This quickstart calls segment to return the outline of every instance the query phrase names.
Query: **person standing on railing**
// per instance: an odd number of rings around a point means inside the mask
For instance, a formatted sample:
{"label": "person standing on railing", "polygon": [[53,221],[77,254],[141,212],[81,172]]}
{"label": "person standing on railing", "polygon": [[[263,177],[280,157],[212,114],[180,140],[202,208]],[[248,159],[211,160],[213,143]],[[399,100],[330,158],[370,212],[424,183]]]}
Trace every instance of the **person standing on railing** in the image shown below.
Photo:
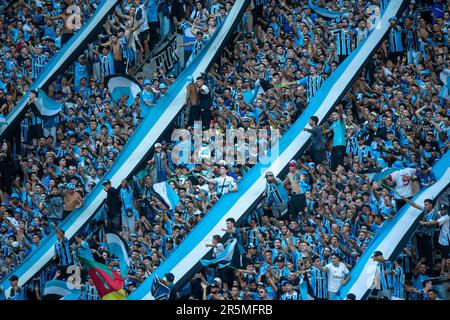
{"label": "person standing on railing", "polygon": [[186,107],[186,115],[187,113],[186,121],[187,125],[192,127],[194,125],[194,121],[195,121],[199,120],[200,112],[200,103],[198,89],[197,85],[194,82],[192,76],[188,76],[187,94],[186,96],[187,98],[185,103]]}
{"label": "person standing on railing", "polygon": [[150,0],[148,1],[147,12],[147,19],[149,28],[148,47],[149,51],[151,51],[159,40],[159,28],[157,4],[158,0]]}
{"label": "person standing on railing", "polygon": [[105,220],[105,225],[111,228],[116,231],[121,231],[121,206],[120,197],[118,192],[115,188],[111,186],[111,181],[106,179],[103,183],[103,187],[107,194],[106,201],[105,201],[108,220]]}

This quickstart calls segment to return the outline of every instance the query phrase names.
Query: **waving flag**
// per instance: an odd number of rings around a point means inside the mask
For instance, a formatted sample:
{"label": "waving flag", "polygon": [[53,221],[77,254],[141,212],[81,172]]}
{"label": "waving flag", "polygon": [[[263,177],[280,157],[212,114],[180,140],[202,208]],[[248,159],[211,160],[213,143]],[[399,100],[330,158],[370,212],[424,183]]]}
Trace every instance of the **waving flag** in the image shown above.
{"label": "waving flag", "polygon": [[114,102],[118,101],[124,96],[128,96],[127,105],[131,106],[135,100],[136,96],[142,92],[142,90],[139,84],[136,80],[129,76],[125,75],[113,75],[115,76],[110,76],[106,78],[106,83],[112,98]]}
{"label": "waving flag", "polygon": [[128,274],[128,263],[129,259],[128,252],[128,246],[125,240],[118,234],[111,230],[108,230],[106,234],[106,242],[109,248],[110,253],[118,257],[119,259],[121,274],[122,278]]}
{"label": "waving flag", "polygon": [[153,185],[153,189],[156,194],[162,199],[169,208],[169,209],[173,209],[177,206],[180,201],[180,198],[172,188],[168,182],[169,181],[165,181]]}
{"label": "waving flag", "polygon": [[372,177],[372,181],[378,181],[382,180],[386,178],[391,174],[394,172],[398,171],[400,169],[392,168],[386,168],[386,169],[376,174]]}
{"label": "waving flag", "polygon": [[169,298],[170,292],[170,288],[161,282],[160,278],[156,275],[155,276],[152,283],[151,292],[155,300],[168,300]]}
{"label": "waving flag", "polygon": [[56,116],[61,110],[64,104],[56,101],[48,97],[45,92],[39,89],[37,92],[37,97],[31,105],[32,109],[42,118],[50,118]]}
{"label": "waving flag", "polygon": [[102,300],[124,300],[126,297],[125,291],[123,289],[124,283],[124,279],[110,268],[103,264],[84,258],[80,256],[77,256],[82,266],[86,269],[94,284]]}
{"label": "waving flag", "polygon": [[50,280],[45,283],[44,292],[43,296],[54,295],[58,296],[65,300],[69,297],[73,297],[69,300],[75,300],[79,299],[81,293],[80,289],[73,288],[67,281],[57,280]]}
{"label": "waving flag", "polygon": [[200,262],[203,266],[208,266],[214,264],[218,264],[218,268],[222,268],[231,264],[233,257],[234,251],[237,243],[237,239],[233,239],[232,241],[228,243],[224,251],[218,256],[214,259],[211,260],[201,259]]}
{"label": "waving flag", "polygon": [[334,19],[339,19],[342,17],[348,16],[350,14],[347,12],[340,12],[334,11],[324,8],[322,8],[317,5],[312,1],[314,0],[309,0],[309,7],[313,10],[319,15],[325,18]]}

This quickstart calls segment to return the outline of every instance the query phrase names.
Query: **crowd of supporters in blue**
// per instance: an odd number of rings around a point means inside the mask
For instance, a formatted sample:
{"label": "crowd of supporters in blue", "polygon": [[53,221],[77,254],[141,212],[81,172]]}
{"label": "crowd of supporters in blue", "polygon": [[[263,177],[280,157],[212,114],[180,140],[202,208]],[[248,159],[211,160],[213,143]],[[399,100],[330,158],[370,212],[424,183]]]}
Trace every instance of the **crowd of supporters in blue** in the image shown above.
{"label": "crowd of supporters in blue", "polygon": [[[388,37],[327,121],[319,127],[317,118],[311,118],[308,129],[312,136],[310,148],[304,156],[289,162],[289,173],[281,180],[268,171],[264,200],[239,229],[229,228],[230,236],[239,238],[241,254],[246,257],[244,265],[205,268],[170,298],[248,300],[280,299],[285,300],[330,299],[339,297],[339,288],[349,280],[349,273],[372,238],[416,192],[436,182],[431,169],[448,147],[448,97],[441,94],[444,84],[439,76],[447,67],[449,11],[441,1],[417,3],[413,0],[401,18],[392,18]],[[50,124],[29,112],[14,143],[4,143],[0,154],[1,224],[0,273],[5,278],[55,227],[61,240],[55,246],[55,262],[22,289],[12,277],[13,290],[10,299],[41,299],[46,280],[67,278],[67,266],[76,264],[75,252],[83,253],[120,271],[119,258],[110,255],[104,236],[108,229],[119,232],[128,244],[130,257],[125,288],[128,293],[134,290],[162,263],[216,202],[228,193],[238,190],[240,178],[251,168],[251,164],[214,163],[206,158],[203,164],[174,164],[170,151],[179,141],[159,143],[144,169],[130,181],[123,181],[118,189],[105,184],[108,195],[104,205],[85,229],[70,242],[56,225],[75,209],[83,205],[83,198],[102,178],[139,122],[142,112],[156,103],[176,77],[159,74],[138,76],[145,90],[130,108],[110,101],[102,79],[111,71],[90,56],[100,54],[91,46],[85,60],[80,56],[73,75],[64,74],[48,95],[67,102],[62,114]],[[203,129],[212,128],[220,134],[231,128],[277,129],[283,134],[302,112],[327,78],[348,55],[368,37],[376,19],[373,7],[387,4],[347,1],[318,4],[351,13],[336,20],[327,20],[316,14],[305,1],[272,1],[254,0],[244,15],[232,41],[209,71],[187,85],[186,107],[177,125],[193,131],[195,120],[202,120]],[[382,253],[375,253],[381,271],[373,296],[402,299],[445,299],[448,294],[444,283],[438,291],[428,279],[436,276],[449,277],[447,205],[425,203],[423,224],[394,263],[385,262]],[[205,33],[215,26],[207,20],[215,6],[230,9],[232,2],[197,2],[187,11],[188,3],[170,2],[169,20],[162,0],[155,10],[150,1],[126,4],[111,18],[129,28],[137,18],[128,11],[143,6],[159,16],[147,20],[149,28],[140,32],[136,39],[143,38],[142,52],[151,49],[152,28],[157,28],[162,36],[183,27],[182,19],[188,16],[194,26],[201,21]],[[172,211],[151,190],[151,185],[168,180],[182,202]],[[384,181],[396,192],[365,176],[385,168],[398,169]],[[90,280],[83,278],[84,299],[99,299]],[[226,247],[216,238],[211,242],[216,256]],[[7,107],[2,112],[6,115],[16,100],[6,94]],[[121,67],[132,73],[133,68],[122,55]],[[102,55],[109,55],[110,66],[117,67],[112,54],[104,47]],[[203,33],[186,46],[202,43]],[[112,19],[104,30],[114,29]],[[133,59],[142,59],[137,49]],[[82,77],[77,68],[86,70]],[[174,280],[167,274],[168,285]]]}

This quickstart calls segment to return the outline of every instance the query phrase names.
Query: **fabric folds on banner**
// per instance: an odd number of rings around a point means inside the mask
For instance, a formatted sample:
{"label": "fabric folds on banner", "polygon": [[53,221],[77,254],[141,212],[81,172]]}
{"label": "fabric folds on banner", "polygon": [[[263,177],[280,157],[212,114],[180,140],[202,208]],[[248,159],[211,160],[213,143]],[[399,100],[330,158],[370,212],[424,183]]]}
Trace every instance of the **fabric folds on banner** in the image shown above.
{"label": "fabric folds on banner", "polygon": [[134,103],[136,96],[142,92],[142,89],[137,81],[133,78],[127,75],[120,75],[116,74],[108,77],[105,80],[106,83],[112,98],[114,102],[118,101],[124,96],[128,97],[127,101],[127,105],[130,106]]}
{"label": "fabric folds on banner", "polygon": [[161,282],[160,278],[157,276],[155,276],[152,283],[151,292],[155,300],[168,300],[170,295],[170,288]]}
{"label": "fabric folds on banner", "polygon": [[37,92],[37,97],[31,105],[34,110],[32,110],[42,118],[50,118],[58,115],[62,108],[64,104],[56,101],[48,97],[45,92],[39,89]]}
{"label": "fabric folds on banner", "polygon": [[128,274],[128,263],[129,259],[128,252],[128,247],[126,241],[119,235],[111,230],[106,233],[106,242],[109,248],[111,254],[117,256],[119,260],[120,268],[122,278]]}
{"label": "fabric folds on banner", "polygon": [[231,264],[233,257],[235,248],[237,243],[237,239],[233,239],[230,243],[228,243],[225,249],[219,256],[214,259],[211,260],[201,259],[200,262],[203,266],[209,266],[213,264],[218,264],[218,268],[222,268]]}
{"label": "fabric folds on banner", "polygon": [[180,201],[180,198],[172,188],[168,182],[169,181],[165,181],[153,185],[153,189],[157,195],[159,195],[169,208],[169,209],[173,209],[177,206]]}
{"label": "fabric folds on banner", "polygon": [[43,296],[50,295],[55,295],[60,296],[65,300],[69,300],[66,298],[71,297],[80,297],[81,291],[82,290],[71,287],[69,283],[67,281],[57,280],[50,280],[45,283],[44,292]]}
{"label": "fabric folds on banner", "polygon": [[91,278],[102,300],[124,300],[126,297],[125,291],[123,289],[124,283],[124,279],[110,268],[105,265],[95,261],[89,260],[80,256],[77,256],[81,264],[86,270]]}
{"label": "fabric folds on banner", "polygon": [[309,4],[308,2],[309,7],[319,15],[325,18],[332,19],[339,19],[348,15],[350,14],[347,12],[341,12],[329,10],[330,9],[321,8],[312,1],[314,0],[309,0]]}

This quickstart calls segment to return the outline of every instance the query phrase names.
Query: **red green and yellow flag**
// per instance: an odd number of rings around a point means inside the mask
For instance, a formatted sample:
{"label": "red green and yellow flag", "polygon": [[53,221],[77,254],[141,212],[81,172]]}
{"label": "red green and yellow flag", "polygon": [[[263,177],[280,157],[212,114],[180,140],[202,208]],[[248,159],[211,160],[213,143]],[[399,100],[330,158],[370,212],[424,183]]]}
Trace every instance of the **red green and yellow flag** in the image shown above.
{"label": "red green and yellow flag", "polygon": [[126,296],[125,292],[123,288],[124,284],[124,279],[110,268],[105,265],[95,261],[78,256],[78,260],[81,262],[82,267],[86,269],[94,284],[102,300],[125,300]]}

